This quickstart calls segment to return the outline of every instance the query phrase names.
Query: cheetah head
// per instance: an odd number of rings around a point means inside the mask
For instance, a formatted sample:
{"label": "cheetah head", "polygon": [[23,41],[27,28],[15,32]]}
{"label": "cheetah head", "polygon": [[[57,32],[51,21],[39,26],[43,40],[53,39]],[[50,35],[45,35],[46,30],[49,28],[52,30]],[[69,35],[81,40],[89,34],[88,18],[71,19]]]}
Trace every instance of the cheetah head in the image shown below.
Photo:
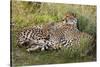
{"label": "cheetah head", "polygon": [[77,22],[76,14],[69,12],[67,13],[66,13],[63,19],[63,23],[72,24],[76,24]]}
{"label": "cheetah head", "polygon": [[17,40],[17,46],[20,47],[27,47],[29,44],[29,39],[25,36],[23,32],[22,32],[18,35]]}

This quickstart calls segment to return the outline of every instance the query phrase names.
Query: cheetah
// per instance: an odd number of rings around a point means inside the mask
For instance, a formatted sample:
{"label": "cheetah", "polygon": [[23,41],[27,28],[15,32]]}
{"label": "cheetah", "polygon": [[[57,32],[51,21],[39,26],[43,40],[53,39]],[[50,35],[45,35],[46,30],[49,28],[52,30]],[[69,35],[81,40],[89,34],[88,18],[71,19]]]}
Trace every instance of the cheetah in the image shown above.
{"label": "cheetah", "polygon": [[[18,39],[17,37],[18,40],[17,41],[18,45],[17,46],[21,47],[30,48],[32,46],[33,48],[33,45],[37,46],[42,49],[44,48],[42,48],[45,44],[46,46],[45,40],[48,40],[48,36],[49,37],[46,31],[44,32],[45,31],[41,28],[35,27],[32,28],[23,30],[18,34]],[[43,44],[43,45],[42,46],[42,44]],[[37,47],[37,49],[38,49],[38,48]]]}
{"label": "cheetah", "polygon": [[20,45],[18,46],[24,46],[28,49],[26,49],[28,52],[33,51],[40,50],[42,51],[52,49],[61,49],[63,47],[67,48],[71,46],[78,45],[80,45],[81,41],[81,38],[87,38],[88,40],[92,39],[92,35],[91,37],[89,34],[82,32],[80,32],[77,28],[77,20],[74,14],[72,13],[68,13],[70,14],[66,14],[63,20],[59,22],[55,23],[48,23],[44,25],[41,27],[35,27],[30,29],[26,29],[21,32],[20,33],[19,35],[18,42]]}
{"label": "cheetah", "polygon": [[86,38],[90,40],[92,39],[92,36],[86,33],[82,32],[80,32],[77,28],[77,20],[76,16],[72,13],[69,13],[68,15],[67,13],[63,20],[57,23],[49,23],[47,28],[46,29],[50,28],[49,31],[50,37],[49,41],[53,42],[53,45],[51,45],[55,47],[56,45],[58,49],[60,47],[63,46],[65,47],[70,45],[70,46],[75,44],[79,45],[81,41],[81,38]]}

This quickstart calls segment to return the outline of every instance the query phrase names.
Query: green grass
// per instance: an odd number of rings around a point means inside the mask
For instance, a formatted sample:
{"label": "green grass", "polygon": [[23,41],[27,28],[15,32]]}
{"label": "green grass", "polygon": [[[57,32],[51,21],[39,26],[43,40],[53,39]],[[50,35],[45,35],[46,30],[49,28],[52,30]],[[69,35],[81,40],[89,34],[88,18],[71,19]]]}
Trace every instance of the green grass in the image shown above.
{"label": "green grass", "polygon": [[71,47],[71,50],[70,48],[66,49],[64,49],[56,51],[51,51],[37,52],[27,53],[25,49],[16,47],[17,43],[16,42],[17,38],[16,37],[17,31],[21,30],[25,27],[30,27],[36,25],[44,24],[50,22],[56,21],[62,19],[63,15],[67,12],[72,12],[76,13],[78,20],[78,26],[79,30],[83,32],[87,32],[87,33],[92,35],[92,36],[96,37],[96,6],[91,6],[87,5],[83,6],[83,5],[63,4],[51,3],[39,3],[31,2],[17,1],[13,1],[12,4],[12,18],[11,16],[12,21],[11,21],[14,25],[11,30],[12,32],[12,65],[15,66],[24,65],[28,65],[45,64],[51,64],[66,63],[81,62],[96,61],[96,48],[93,50],[91,55],[81,55],[82,52],[90,47],[91,43],[88,41],[89,40],[83,39],[81,43],[82,45],[81,47],[75,46]]}

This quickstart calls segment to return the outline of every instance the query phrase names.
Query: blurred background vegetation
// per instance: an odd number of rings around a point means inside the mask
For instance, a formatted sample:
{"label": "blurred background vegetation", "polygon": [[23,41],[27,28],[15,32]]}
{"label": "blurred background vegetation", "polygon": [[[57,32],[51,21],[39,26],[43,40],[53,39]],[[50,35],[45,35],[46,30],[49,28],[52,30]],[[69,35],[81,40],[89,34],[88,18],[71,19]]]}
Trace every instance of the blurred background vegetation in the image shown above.
{"label": "blurred background vegetation", "polygon": [[77,62],[86,61],[84,62],[89,61],[95,61],[96,59],[96,46],[94,49],[91,56],[80,56],[77,51],[75,52],[76,51],[72,52],[69,52],[72,50],[68,49],[61,51],[55,51],[51,52],[51,51],[46,52],[32,53],[30,54],[26,52],[24,51],[26,50],[22,49],[20,51],[20,49],[16,47],[16,35],[17,31],[18,31],[24,28],[25,27],[30,27],[36,25],[44,24],[50,22],[61,20],[66,12],[71,12],[76,13],[78,20],[78,29],[83,32],[86,32],[93,36],[94,36],[95,40],[95,45],[96,43],[96,6],[92,5],[82,5],[70,4],[54,3],[33,2],[29,1],[28,2],[22,1],[12,1],[11,4],[11,23],[12,27],[11,28],[12,36],[11,34],[12,38],[12,64],[15,65],[21,65],[38,64],[45,64],[60,63],[64,63]]}

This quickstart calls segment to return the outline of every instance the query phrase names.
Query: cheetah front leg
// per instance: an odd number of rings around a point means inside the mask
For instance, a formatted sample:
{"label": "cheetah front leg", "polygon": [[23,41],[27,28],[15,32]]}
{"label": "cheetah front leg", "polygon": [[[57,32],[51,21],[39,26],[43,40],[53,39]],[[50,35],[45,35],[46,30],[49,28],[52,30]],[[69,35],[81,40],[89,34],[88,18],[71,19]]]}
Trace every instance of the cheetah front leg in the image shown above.
{"label": "cheetah front leg", "polygon": [[26,49],[27,52],[39,50],[40,48],[40,46],[33,46],[35,45],[31,46],[31,47]]}
{"label": "cheetah front leg", "polygon": [[34,51],[38,50],[45,51],[45,49],[48,49],[47,45],[41,44],[37,44],[39,45],[33,45],[25,51],[31,52],[29,51]]}

